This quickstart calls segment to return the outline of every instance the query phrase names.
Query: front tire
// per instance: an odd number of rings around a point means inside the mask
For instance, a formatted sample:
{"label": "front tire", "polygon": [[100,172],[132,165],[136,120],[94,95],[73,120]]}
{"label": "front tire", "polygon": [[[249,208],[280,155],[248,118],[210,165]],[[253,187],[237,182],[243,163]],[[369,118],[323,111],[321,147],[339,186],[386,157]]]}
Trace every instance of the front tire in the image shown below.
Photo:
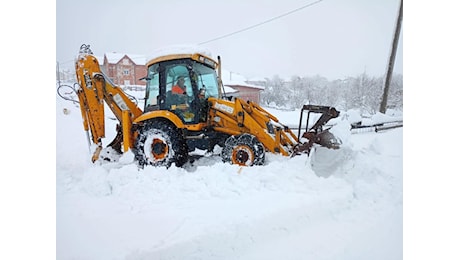
{"label": "front tire", "polygon": [[263,165],[265,160],[265,150],[262,144],[258,141],[256,137],[250,134],[244,134],[234,136],[230,136],[226,141],[221,155],[224,162],[228,162],[242,166]]}
{"label": "front tire", "polygon": [[135,146],[135,153],[137,161],[142,168],[144,165],[163,166],[170,167],[173,162],[177,167],[181,167],[188,161],[188,149],[185,140],[176,127],[170,123],[162,121],[153,121],[155,122],[148,123],[140,130]]}

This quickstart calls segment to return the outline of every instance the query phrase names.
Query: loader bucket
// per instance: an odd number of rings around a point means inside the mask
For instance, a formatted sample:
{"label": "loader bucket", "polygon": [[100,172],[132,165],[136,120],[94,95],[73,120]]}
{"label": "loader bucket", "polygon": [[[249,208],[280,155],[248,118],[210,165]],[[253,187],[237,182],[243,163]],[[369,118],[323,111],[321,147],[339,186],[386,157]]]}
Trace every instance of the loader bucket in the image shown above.
{"label": "loader bucket", "polygon": [[342,143],[342,141],[332,134],[329,130],[326,130],[316,135],[316,140],[315,142],[320,145],[331,149],[339,149],[339,148]]}
{"label": "loader bucket", "polygon": [[328,130],[327,130],[322,131],[317,133],[313,131],[307,132],[306,132],[301,136],[304,138],[308,139],[308,141],[301,143],[296,147],[295,147],[293,155],[298,155],[302,153],[305,153],[310,154],[310,151],[312,147],[315,143],[321,146],[326,147],[330,149],[339,149],[342,142],[340,139],[335,136]]}
{"label": "loader bucket", "polygon": [[[312,147],[315,143],[322,146],[332,149],[338,149],[342,143],[341,140],[334,136],[329,130],[331,128],[325,129],[322,128],[330,119],[338,117],[340,113],[335,108],[326,106],[310,105],[304,105],[301,111],[299,126],[299,133],[298,140],[301,137],[308,139],[308,141],[304,143],[300,143],[297,147],[295,147],[293,155],[296,155],[301,153],[305,153],[309,154]],[[306,131],[300,137],[300,133],[302,126],[302,120],[304,111],[307,111],[308,113],[306,125]],[[310,113],[317,113],[321,115],[317,121],[310,127],[309,121],[310,121]]]}

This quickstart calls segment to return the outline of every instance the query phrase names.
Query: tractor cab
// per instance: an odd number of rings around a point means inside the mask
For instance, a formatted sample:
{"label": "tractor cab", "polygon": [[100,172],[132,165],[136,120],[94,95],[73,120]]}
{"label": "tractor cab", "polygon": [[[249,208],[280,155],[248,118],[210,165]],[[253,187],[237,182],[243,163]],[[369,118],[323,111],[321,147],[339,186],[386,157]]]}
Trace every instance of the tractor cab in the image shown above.
{"label": "tractor cab", "polygon": [[206,121],[207,104],[206,99],[210,97],[220,98],[221,95],[216,73],[217,62],[208,57],[201,54],[176,54],[158,57],[147,63],[148,69],[144,112],[159,110],[167,110],[172,112],[178,116],[185,124],[195,124]]}

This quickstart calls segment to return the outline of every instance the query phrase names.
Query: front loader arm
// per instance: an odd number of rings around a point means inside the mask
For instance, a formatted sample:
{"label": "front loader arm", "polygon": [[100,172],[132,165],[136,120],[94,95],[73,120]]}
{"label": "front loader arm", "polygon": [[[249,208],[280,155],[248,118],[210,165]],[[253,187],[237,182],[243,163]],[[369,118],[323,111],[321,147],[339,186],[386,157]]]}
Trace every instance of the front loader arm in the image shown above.
{"label": "front loader arm", "polygon": [[291,154],[293,148],[297,145],[298,139],[288,127],[279,123],[277,118],[261,108],[256,103],[250,102],[245,102],[241,99],[235,98],[234,102],[230,101],[211,99],[212,107],[210,111],[211,121],[215,130],[221,132],[231,135],[237,135],[247,133],[256,137],[268,151],[281,154],[287,156]]}

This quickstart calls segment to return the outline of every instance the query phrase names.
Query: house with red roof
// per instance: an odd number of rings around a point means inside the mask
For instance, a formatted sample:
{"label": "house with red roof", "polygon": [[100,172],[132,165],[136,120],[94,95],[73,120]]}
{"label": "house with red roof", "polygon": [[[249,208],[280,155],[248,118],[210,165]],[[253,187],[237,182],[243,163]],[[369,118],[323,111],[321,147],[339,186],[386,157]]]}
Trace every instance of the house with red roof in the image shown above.
{"label": "house with red roof", "polygon": [[260,102],[260,93],[266,88],[263,86],[249,83],[249,82],[245,77],[240,74],[231,71],[223,70],[222,73],[222,78],[223,84],[226,90],[229,89],[234,91],[230,93],[224,93],[228,96],[238,97],[246,101],[249,100],[259,104]]}
{"label": "house with red roof", "polygon": [[103,63],[101,66],[104,71],[108,77],[112,80],[114,84],[119,85],[129,86],[138,85],[145,86],[146,84],[145,80],[139,80],[147,75],[146,61],[146,57],[143,55],[125,54],[113,52],[104,54]]}

